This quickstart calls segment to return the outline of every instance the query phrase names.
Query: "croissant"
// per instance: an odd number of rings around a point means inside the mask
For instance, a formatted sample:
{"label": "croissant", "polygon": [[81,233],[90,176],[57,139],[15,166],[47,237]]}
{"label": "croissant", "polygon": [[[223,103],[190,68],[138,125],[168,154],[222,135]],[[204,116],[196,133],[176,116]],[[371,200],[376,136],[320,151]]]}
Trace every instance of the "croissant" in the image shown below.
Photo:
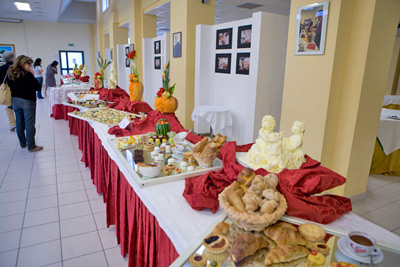
{"label": "croissant", "polygon": [[263,189],[262,195],[265,199],[272,200],[274,200],[279,201],[280,197],[278,192],[272,189],[265,189],[264,191]]}
{"label": "croissant", "polygon": [[270,251],[267,255],[265,259],[265,265],[268,265],[276,263],[289,262],[307,256],[309,251],[306,247],[295,245],[282,245],[284,246],[280,246],[276,247]]}
{"label": "croissant", "polygon": [[301,245],[305,246],[306,245],[306,241],[301,235],[299,232],[293,230],[286,226],[282,226],[281,224],[275,224],[275,225],[268,227],[264,230],[264,234],[268,237],[275,241],[278,245]]}
{"label": "croissant", "polygon": [[258,250],[262,248],[268,247],[269,243],[267,242],[262,238],[256,238],[253,234],[249,233],[245,233],[237,236],[233,242],[231,250],[231,255],[232,259],[234,262],[238,262],[253,254]]}
{"label": "croissant", "polygon": [[268,188],[275,189],[278,184],[278,176],[275,174],[268,174],[265,176],[264,177],[266,180]]}
{"label": "croissant", "polygon": [[267,248],[263,248],[256,251],[255,254],[251,255],[240,261],[234,264],[237,267],[259,266],[259,263],[264,262],[265,258],[265,255],[267,255],[269,251],[269,249]]}
{"label": "croissant", "polygon": [[238,182],[236,181],[234,181],[231,186],[227,189],[226,193],[227,201],[240,212],[244,212],[245,210],[245,206],[242,200],[242,197],[244,193],[243,189],[241,189]]}
{"label": "croissant", "polygon": [[253,180],[249,189],[251,191],[259,195],[261,195],[263,190],[266,189],[266,184],[263,177],[260,175],[256,175]]}
{"label": "croissant", "polygon": [[221,222],[217,224],[213,230],[211,234],[216,234],[225,235],[225,236],[229,234],[230,225],[229,224],[224,222]]}
{"label": "croissant", "polygon": [[262,213],[266,213],[270,214],[274,212],[274,211],[279,205],[279,203],[275,200],[262,199],[260,211]]}
{"label": "croissant", "polygon": [[259,209],[259,205],[260,205],[262,201],[261,197],[250,191],[249,191],[245,193],[242,199],[245,205],[246,212],[247,211],[251,211],[253,212]]}

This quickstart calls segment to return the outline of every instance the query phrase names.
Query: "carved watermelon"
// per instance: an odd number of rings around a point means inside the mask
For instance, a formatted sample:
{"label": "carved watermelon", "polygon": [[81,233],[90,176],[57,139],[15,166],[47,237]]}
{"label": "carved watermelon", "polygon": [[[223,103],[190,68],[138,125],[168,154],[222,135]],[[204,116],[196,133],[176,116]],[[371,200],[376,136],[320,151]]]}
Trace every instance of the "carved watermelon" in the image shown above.
{"label": "carved watermelon", "polygon": [[155,127],[155,131],[157,135],[167,136],[167,133],[170,132],[171,128],[169,122],[165,119],[161,119],[159,120],[158,120]]}

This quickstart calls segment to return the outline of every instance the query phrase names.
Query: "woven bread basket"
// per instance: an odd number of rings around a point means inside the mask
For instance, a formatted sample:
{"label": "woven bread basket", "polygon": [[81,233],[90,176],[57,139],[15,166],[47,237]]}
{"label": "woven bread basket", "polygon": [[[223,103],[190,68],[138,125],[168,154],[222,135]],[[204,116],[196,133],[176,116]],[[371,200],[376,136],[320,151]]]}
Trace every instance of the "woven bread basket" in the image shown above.
{"label": "woven bread basket", "polygon": [[266,213],[262,214],[258,212],[257,213],[239,212],[235,207],[231,206],[226,197],[226,192],[229,187],[226,187],[219,195],[219,203],[221,207],[226,213],[232,222],[237,226],[247,231],[263,231],[267,227],[277,222],[287,210],[287,202],[285,198],[282,194],[278,192],[279,196],[280,196],[279,205],[274,212],[270,214]]}

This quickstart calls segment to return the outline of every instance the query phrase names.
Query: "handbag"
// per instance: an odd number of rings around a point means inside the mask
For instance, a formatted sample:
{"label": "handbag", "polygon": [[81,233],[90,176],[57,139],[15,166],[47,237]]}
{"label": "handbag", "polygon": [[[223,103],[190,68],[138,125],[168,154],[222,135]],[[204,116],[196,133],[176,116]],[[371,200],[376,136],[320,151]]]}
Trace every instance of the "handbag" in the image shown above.
{"label": "handbag", "polygon": [[10,106],[11,104],[11,93],[10,88],[6,82],[7,74],[6,75],[3,81],[3,82],[0,86],[0,105],[5,105]]}

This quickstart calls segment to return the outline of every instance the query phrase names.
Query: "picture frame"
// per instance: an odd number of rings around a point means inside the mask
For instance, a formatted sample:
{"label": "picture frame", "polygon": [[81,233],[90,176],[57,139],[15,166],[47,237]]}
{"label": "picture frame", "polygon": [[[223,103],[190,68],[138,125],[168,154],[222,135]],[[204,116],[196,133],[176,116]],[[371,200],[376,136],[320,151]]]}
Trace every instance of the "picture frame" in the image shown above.
{"label": "picture frame", "polygon": [[251,46],[251,45],[252,25],[247,25],[243,26],[239,26],[238,28],[237,47],[238,48],[250,48]]}
{"label": "picture frame", "polygon": [[130,66],[130,60],[127,58],[125,58],[125,65],[128,69]]}
{"label": "picture frame", "polygon": [[3,54],[6,52],[15,52],[15,48],[14,44],[0,44],[0,66],[5,64],[6,62],[4,61]]}
{"label": "picture frame", "polygon": [[250,53],[237,53],[236,62],[236,74],[240,74],[249,75],[250,65]]}
{"label": "picture frame", "polygon": [[177,33],[173,33],[173,58],[178,58],[182,57],[182,32],[175,32]]}
{"label": "picture frame", "polygon": [[227,28],[225,29],[220,29],[216,31],[216,49],[231,49],[232,47],[232,28]]}
{"label": "picture frame", "polygon": [[230,74],[231,70],[231,54],[229,53],[225,53],[227,54],[216,54],[215,61],[215,73],[221,73]]}
{"label": "picture frame", "polygon": [[159,55],[158,57],[154,57],[154,69],[161,69],[161,58]]}
{"label": "picture frame", "polygon": [[130,51],[129,46],[128,46],[126,47],[125,48],[125,56],[127,56],[128,55]]}
{"label": "picture frame", "polygon": [[296,24],[295,49],[295,55],[324,55],[327,24],[329,4],[329,1],[325,1],[323,2],[315,3],[310,5],[302,6],[297,9]]}
{"label": "picture frame", "polygon": [[155,41],[154,44],[154,54],[161,54],[161,40],[157,40],[159,41]]}

